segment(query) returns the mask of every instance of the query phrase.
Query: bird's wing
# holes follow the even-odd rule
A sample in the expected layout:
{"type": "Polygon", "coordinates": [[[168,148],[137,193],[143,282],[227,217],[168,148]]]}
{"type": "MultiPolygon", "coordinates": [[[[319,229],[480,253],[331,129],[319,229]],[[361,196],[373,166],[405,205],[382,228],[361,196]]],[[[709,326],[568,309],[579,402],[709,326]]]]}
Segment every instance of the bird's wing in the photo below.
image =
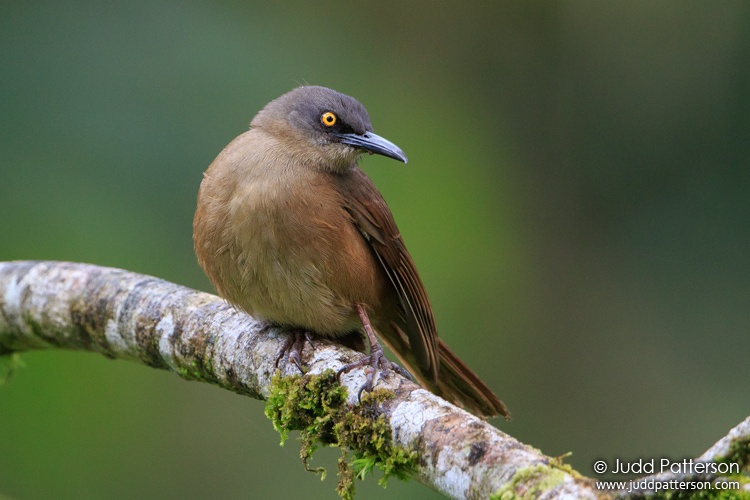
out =
{"type": "Polygon", "coordinates": [[[384,199],[371,180],[359,168],[355,167],[345,176],[339,177],[340,193],[344,200],[345,208],[351,215],[353,220],[366,240],[374,251],[396,292],[403,309],[405,327],[410,347],[424,375],[435,383],[440,365],[437,333],[431,305],[414,263],[406,248],[390,211],[384,199]]]}

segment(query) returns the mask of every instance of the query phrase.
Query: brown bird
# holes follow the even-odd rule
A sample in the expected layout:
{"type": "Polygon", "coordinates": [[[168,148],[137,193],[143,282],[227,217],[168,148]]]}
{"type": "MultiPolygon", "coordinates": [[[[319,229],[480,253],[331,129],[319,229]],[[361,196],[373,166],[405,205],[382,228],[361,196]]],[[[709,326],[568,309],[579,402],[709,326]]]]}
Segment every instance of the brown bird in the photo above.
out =
{"type": "Polygon", "coordinates": [[[424,387],[479,416],[509,416],[506,407],[490,390],[438,337],[429,299],[385,200],[356,162],[362,153],[383,155],[407,163],[406,155],[396,145],[374,133],[367,110],[355,99],[324,87],[302,86],[270,102],[251,120],[250,129],[233,140],[208,167],[200,188],[194,223],[194,245],[198,260],[222,297],[257,318],[293,329],[279,359],[286,355],[299,366],[304,340],[309,334],[342,339],[364,329],[370,344],[370,355],[341,369],[347,371],[357,366],[366,366],[367,380],[362,389],[372,390],[375,372],[401,368],[385,359],[373,329],[424,387]]]}

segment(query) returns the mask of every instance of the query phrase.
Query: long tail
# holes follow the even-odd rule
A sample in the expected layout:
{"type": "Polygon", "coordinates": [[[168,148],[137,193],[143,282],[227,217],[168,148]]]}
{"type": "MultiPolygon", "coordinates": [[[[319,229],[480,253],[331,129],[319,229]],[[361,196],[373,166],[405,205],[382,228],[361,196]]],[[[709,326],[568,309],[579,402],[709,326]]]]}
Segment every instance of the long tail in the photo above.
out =
{"type": "Polygon", "coordinates": [[[438,350],[440,361],[437,383],[421,372],[414,356],[411,352],[406,335],[395,323],[391,323],[392,331],[385,329],[379,330],[381,340],[388,346],[405,366],[417,379],[420,384],[434,393],[482,418],[490,418],[499,415],[510,421],[510,413],[503,403],[470,368],[455,355],[442,340],[438,339],[438,350]]]}
{"type": "Polygon", "coordinates": [[[462,406],[476,415],[484,417],[492,417],[499,414],[510,421],[510,413],[504,404],[484,383],[473,371],[454,354],[442,340],[438,339],[440,360],[441,365],[439,373],[437,386],[435,392],[442,397],[462,406]]]}

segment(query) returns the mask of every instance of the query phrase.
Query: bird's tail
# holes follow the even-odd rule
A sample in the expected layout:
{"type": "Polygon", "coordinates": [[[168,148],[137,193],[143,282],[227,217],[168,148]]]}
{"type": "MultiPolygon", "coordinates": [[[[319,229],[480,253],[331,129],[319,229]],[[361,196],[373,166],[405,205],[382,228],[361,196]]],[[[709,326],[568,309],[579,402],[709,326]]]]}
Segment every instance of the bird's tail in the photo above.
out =
{"type": "Polygon", "coordinates": [[[438,339],[438,350],[440,362],[437,381],[432,380],[429,376],[421,372],[416,361],[409,348],[406,334],[394,323],[390,324],[395,332],[382,332],[381,339],[392,350],[409,372],[413,374],[421,385],[434,393],[482,418],[488,418],[500,415],[509,420],[511,415],[505,405],[467,365],[457,357],[442,340],[438,339]]]}

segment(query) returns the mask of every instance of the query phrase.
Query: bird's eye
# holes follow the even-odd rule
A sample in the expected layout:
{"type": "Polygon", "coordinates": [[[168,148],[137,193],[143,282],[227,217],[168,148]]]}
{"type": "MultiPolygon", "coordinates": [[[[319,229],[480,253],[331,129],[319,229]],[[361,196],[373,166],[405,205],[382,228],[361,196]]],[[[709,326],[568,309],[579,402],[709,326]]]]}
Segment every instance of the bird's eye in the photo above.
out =
{"type": "Polygon", "coordinates": [[[336,124],[337,120],[337,118],[335,114],[331,112],[326,112],[321,115],[321,122],[327,127],[331,127],[336,124]]]}

